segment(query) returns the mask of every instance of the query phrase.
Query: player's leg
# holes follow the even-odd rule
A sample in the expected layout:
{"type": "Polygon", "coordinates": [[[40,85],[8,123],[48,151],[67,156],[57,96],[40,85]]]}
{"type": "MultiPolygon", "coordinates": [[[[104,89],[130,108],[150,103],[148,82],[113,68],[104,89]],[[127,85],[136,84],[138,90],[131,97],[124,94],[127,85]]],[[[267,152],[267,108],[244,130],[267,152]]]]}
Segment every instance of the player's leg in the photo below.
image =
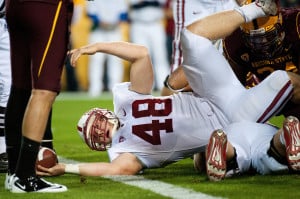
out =
{"type": "Polygon", "coordinates": [[[194,167],[195,171],[196,171],[200,173],[205,172],[206,170],[206,159],[205,152],[200,152],[195,154],[194,153],[193,158],[194,167]]]}
{"type": "MultiPolygon", "coordinates": [[[[122,82],[123,78],[124,70],[123,60],[117,57],[112,55],[108,55],[107,58],[107,67],[108,85],[108,90],[111,91],[114,85],[118,83],[122,82]]],[[[109,40],[110,41],[122,41],[121,29],[117,28],[111,32],[111,35],[109,32],[107,36],[109,40]]]]}
{"type": "MultiPolygon", "coordinates": [[[[31,92],[30,69],[30,64],[26,61],[31,59],[29,57],[29,52],[25,47],[24,49],[26,38],[24,38],[23,29],[20,29],[16,26],[12,25],[10,34],[10,42],[11,50],[14,49],[14,53],[11,54],[11,61],[12,77],[11,88],[9,97],[6,108],[5,119],[5,135],[8,159],[8,171],[7,180],[15,174],[18,159],[20,150],[22,133],[22,123],[24,114],[31,92]]],[[[11,20],[10,11],[15,2],[9,1],[13,4],[7,10],[6,14],[7,18],[7,22],[10,27],[11,20]]],[[[6,188],[10,188],[7,184],[6,188]]]]}
{"type": "MultiPolygon", "coordinates": [[[[103,91],[103,81],[104,67],[106,55],[102,53],[97,53],[93,56],[89,57],[88,78],[89,76],[89,87],[88,92],[91,97],[95,97],[101,95],[103,91]]],[[[89,43],[94,43],[99,42],[103,40],[105,40],[106,37],[104,33],[103,34],[101,30],[95,30],[90,33],[89,43]]]]}
{"type": "MultiPolygon", "coordinates": [[[[251,165],[259,173],[264,174],[269,172],[270,166],[264,161],[266,156],[270,141],[277,131],[276,127],[266,124],[262,124],[251,122],[241,122],[237,123],[233,123],[217,133],[212,134],[212,135],[207,148],[207,173],[210,179],[219,181],[227,177],[231,177],[232,175],[241,174],[249,171],[251,165]],[[226,152],[226,156],[222,155],[217,156],[216,154],[224,154],[224,150],[226,152]],[[227,149],[225,149],[225,142],[227,142],[227,149]]],[[[287,167],[285,167],[277,163],[270,165],[279,170],[283,170],[287,167]]],[[[276,162],[273,158],[272,162],[276,162]]]]}
{"type": "Polygon", "coordinates": [[[254,123],[250,122],[244,122],[240,123],[233,123],[225,127],[224,129],[216,131],[212,134],[207,147],[206,152],[206,168],[209,179],[216,181],[222,180],[226,177],[231,177],[245,172],[249,170],[251,164],[250,155],[250,144],[249,139],[257,134],[261,124],[254,123]],[[226,148],[224,147],[226,142],[226,148]],[[218,154],[224,154],[222,155],[216,155],[218,154]]]}
{"type": "Polygon", "coordinates": [[[187,27],[190,31],[196,34],[207,38],[213,41],[228,36],[242,24],[245,22],[251,21],[256,18],[261,17],[268,15],[275,15],[277,12],[277,6],[275,0],[267,0],[265,1],[258,1],[258,3],[254,2],[235,9],[235,10],[224,11],[208,16],[193,23],[187,27]]]}
{"type": "MultiPolygon", "coordinates": [[[[19,56],[17,60],[12,59],[13,80],[19,73],[23,75],[13,82],[13,87],[15,86],[16,90],[20,89],[30,89],[30,97],[24,109],[24,116],[19,125],[22,129],[22,134],[20,152],[15,171],[15,176],[11,185],[11,192],[17,193],[32,192],[59,192],[68,190],[65,186],[50,183],[36,176],[35,169],[36,158],[45,129],[49,114],[54,100],[60,88],[60,77],[66,52],[66,47],[68,35],[68,23],[65,17],[68,17],[69,6],[69,2],[64,0],[51,4],[30,3],[11,1],[7,10],[7,18],[9,26],[12,27],[11,32],[11,36],[13,56],[19,56]],[[19,41],[30,42],[29,49],[24,48],[25,53],[18,49],[22,48],[19,41]],[[20,20],[26,25],[23,31],[19,32],[18,27],[14,22],[20,20]],[[49,17],[49,11],[54,16],[58,16],[58,20],[52,19],[44,20],[44,17],[49,17]],[[38,16],[48,13],[43,17],[36,17],[36,13],[29,12],[29,10],[38,10],[38,16]],[[49,34],[57,25],[60,31],[54,31],[54,35],[49,34]],[[22,10],[23,15],[19,18],[17,9],[22,10]],[[55,15],[56,12],[63,12],[64,14],[55,15]],[[49,44],[49,48],[45,48],[45,44],[49,44]],[[27,54],[27,57],[20,53],[27,54]],[[26,38],[26,34],[31,36],[26,38]],[[58,23],[51,23],[54,21],[58,23]],[[33,36],[36,32],[38,34],[33,36]]],[[[10,107],[10,112],[17,107],[10,107]]],[[[13,91],[12,87],[10,98],[11,99],[13,91]]],[[[18,100],[14,97],[11,101],[18,100]]],[[[9,117],[13,117],[12,113],[9,117]]],[[[27,43],[23,46],[28,46],[27,43]]]]}
{"type": "Polygon", "coordinates": [[[53,140],[52,127],[51,129],[52,125],[52,107],[51,110],[49,114],[46,127],[44,135],[42,141],[41,146],[46,147],[52,149],[54,149],[53,144],[53,140]]]}
{"type": "Polygon", "coordinates": [[[221,130],[215,130],[212,134],[209,140],[208,144],[206,148],[206,169],[208,178],[213,181],[219,181],[225,178],[225,176],[227,168],[227,160],[231,160],[234,156],[235,154],[233,146],[228,142],[227,137],[227,136],[224,131],[220,129],[221,130]]]}
{"type": "Polygon", "coordinates": [[[235,122],[245,120],[262,123],[265,122],[278,113],[282,108],[290,99],[293,93],[293,86],[288,75],[286,71],[277,70],[271,74],[258,85],[249,89],[245,89],[241,94],[231,101],[236,105],[231,107],[223,107],[223,109],[231,119],[231,120],[235,122]]]}
{"type": "Polygon", "coordinates": [[[270,174],[268,173],[287,171],[289,170],[298,172],[300,169],[300,149],[299,145],[300,141],[300,127],[299,120],[293,116],[289,116],[284,119],[283,128],[279,129],[276,134],[272,135],[269,140],[265,139],[257,139],[259,145],[253,147],[254,150],[252,152],[253,166],[259,173],[264,174],[270,174]]]}
{"type": "MultiPolygon", "coordinates": [[[[19,89],[13,86],[12,85],[9,99],[7,105],[5,116],[5,129],[6,149],[8,157],[8,173],[6,179],[7,182],[15,173],[21,145],[22,130],[22,124],[23,116],[32,90],[19,89]]],[[[9,183],[7,183],[5,188],[9,189],[11,188],[9,183]]]]}
{"type": "MultiPolygon", "coordinates": [[[[277,11],[276,3],[271,0],[266,0],[262,6],[260,2],[256,3],[255,2],[244,6],[235,10],[226,11],[217,13],[196,21],[190,25],[187,26],[188,31],[196,35],[210,39],[212,41],[222,38],[231,33],[235,30],[243,23],[258,17],[264,16],[269,14],[273,14],[274,9],[277,11]]],[[[193,66],[197,64],[200,66],[213,67],[217,67],[222,68],[224,61],[220,61],[215,60],[215,52],[210,53],[206,54],[205,53],[197,55],[196,54],[200,52],[196,47],[202,47],[202,43],[198,38],[199,42],[196,42],[197,39],[192,38],[192,36],[188,36],[186,29],[181,38],[186,37],[191,41],[188,46],[188,42],[181,39],[183,46],[186,52],[183,51],[184,60],[184,64],[193,66]],[[211,63],[204,61],[210,59],[211,63]],[[194,52],[193,56],[190,55],[194,52]]],[[[227,73],[221,73],[224,71],[211,70],[209,74],[222,74],[221,78],[227,75],[227,73]]],[[[203,93],[203,89],[198,89],[195,85],[191,85],[192,90],[197,93],[203,93]]],[[[189,84],[194,84],[195,78],[187,77],[189,84]]],[[[232,76],[234,80],[235,79],[232,75],[226,78],[228,81],[232,76]]],[[[172,82],[173,74],[172,76],[167,82],[172,82]]],[[[216,84],[210,84],[209,88],[213,89],[211,86],[216,84]]],[[[210,82],[208,81],[202,81],[201,84],[204,82],[210,82]]],[[[198,84],[201,79],[199,77],[198,84]]],[[[172,86],[172,83],[168,84],[172,86]]],[[[220,60],[222,59],[216,58],[220,60]]],[[[174,88],[175,90],[178,88],[174,88]]],[[[225,107],[228,105],[224,105],[225,107]]]]}
{"type": "MultiPolygon", "coordinates": [[[[172,54],[171,72],[167,78],[166,76],[164,87],[161,93],[163,95],[169,95],[179,91],[193,91],[189,86],[184,88],[180,85],[182,85],[179,81],[184,81],[183,86],[186,80],[177,79],[175,74],[173,75],[177,69],[177,68],[181,66],[182,60],[182,52],[180,44],[181,44],[180,39],[180,33],[183,28],[197,20],[213,13],[224,10],[230,9],[237,6],[235,0],[217,1],[204,1],[192,0],[188,1],[178,0],[173,2],[173,15],[175,27],[175,31],[174,36],[172,54]]],[[[216,42],[216,47],[220,49],[217,44],[216,42]]],[[[218,44],[221,44],[220,39],[218,44]]]]}
{"type": "Polygon", "coordinates": [[[300,144],[299,146],[300,140],[300,124],[298,118],[297,118],[293,116],[287,116],[284,121],[282,130],[277,133],[272,140],[271,145],[268,151],[268,154],[273,157],[279,162],[281,163],[289,166],[289,168],[295,171],[300,171],[300,144]]]}
{"type": "Polygon", "coordinates": [[[193,33],[186,29],[183,29],[181,37],[182,47],[184,60],[183,61],[183,66],[184,74],[189,84],[194,92],[201,97],[207,98],[212,102],[222,107],[228,107],[232,101],[231,99],[236,99],[240,94],[246,90],[237,78],[231,68],[229,64],[222,54],[217,50],[210,40],[206,38],[193,33]],[[227,96],[225,101],[224,94],[227,96]]]}

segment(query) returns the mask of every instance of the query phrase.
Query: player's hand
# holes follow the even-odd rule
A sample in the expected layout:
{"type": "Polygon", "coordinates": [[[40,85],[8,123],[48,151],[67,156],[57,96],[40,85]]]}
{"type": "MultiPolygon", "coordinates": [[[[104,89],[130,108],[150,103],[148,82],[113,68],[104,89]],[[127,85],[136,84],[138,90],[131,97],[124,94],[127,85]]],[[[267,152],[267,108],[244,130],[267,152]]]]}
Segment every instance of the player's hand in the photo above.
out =
{"type": "Polygon", "coordinates": [[[70,62],[73,67],[77,66],[76,65],[77,60],[82,56],[80,55],[90,55],[95,54],[96,50],[95,46],[93,44],[91,45],[83,46],[83,47],[71,50],[70,52],[69,50],[67,54],[70,58],[70,62]]]}
{"type": "Polygon", "coordinates": [[[50,168],[46,168],[40,165],[38,165],[38,167],[36,171],[36,174],[39,176],[56,176],[63,175],[65,172],[65,164],[60,164],[60,163],[50,168]]]}

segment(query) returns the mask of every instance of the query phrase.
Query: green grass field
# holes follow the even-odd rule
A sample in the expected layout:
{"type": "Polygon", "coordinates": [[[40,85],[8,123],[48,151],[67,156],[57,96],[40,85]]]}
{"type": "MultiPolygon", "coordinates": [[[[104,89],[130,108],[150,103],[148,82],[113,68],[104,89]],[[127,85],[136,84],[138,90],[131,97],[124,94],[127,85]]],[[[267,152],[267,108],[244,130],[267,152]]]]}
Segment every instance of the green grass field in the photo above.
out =
{"type": "MultiPolygon", "coordinates": [[[[160,169],[146,170],[141,176],[147,179],[154,180],[147,183],[154,184],[157,182],[163,182],[188,191],[192,190],[196,195],[187,194],[183,195],[185,192],[180,193],[172,198],[204,198],[208,195],[215,197],[235,199],[275,198],[274,199],[300,198],[300,175],[292,174],[279,174],[266,176],[254,175],[247,175],[225,180],[221,182],[209,182],[204,174],[200,174],[194,171],[192,159],[188,158],[179,162],[160,169]],[[204,196],[200,194],[208,194],[204,196]]],[[[108,161],[107,153],[102,152],[91,151],[82,141],[78,135],[76,128],[77,121],[84,112],[94,107],[103,107],[112,108],[112,102],[110,96],[106,96],[102,99],[88,99],[82,94],[68,94],[62,93],[58,98],[53,107],[53,124],[54,144],[57,154],[64,158],[82,162],[104,161],[108,161]]],[[[19,194],[12,194],[4,189],[2,184],[0,191],[0,199],[10,198],[35,199],[58,199],[62,198],[87,199],[98,199],[102,198],[115,199],[127,198],[138,199],[168,198],[165,193],[172,191],[167,188],[163,191],[158,193],[156,192],[114,181],[110,179],[99,177],[82,177],[68,174],[63,176],[46,178],[47,180],[63,184],[67,186],[69,190],[67,192],[56,194],[39,194],[35,193],[19,194]]],[[[283,118],[279,117],[272,120],[275,124],[280,124],[283,118]]],[[[0,174],[0,181],[4,183],[5,174],[0,174]]],[[[163,187],[157,187],[158,190],[163,187]]]]}

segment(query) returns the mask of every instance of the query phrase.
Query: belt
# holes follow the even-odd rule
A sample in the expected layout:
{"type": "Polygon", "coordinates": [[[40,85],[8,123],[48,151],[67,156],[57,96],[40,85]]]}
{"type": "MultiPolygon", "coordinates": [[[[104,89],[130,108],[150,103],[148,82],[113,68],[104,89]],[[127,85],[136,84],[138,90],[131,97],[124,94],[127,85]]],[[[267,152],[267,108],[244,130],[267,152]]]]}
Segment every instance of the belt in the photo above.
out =
{"type": "Polygon", "coordinates": [[[0,13],[0,18],[5,18],[5,13],[0,13]]]}

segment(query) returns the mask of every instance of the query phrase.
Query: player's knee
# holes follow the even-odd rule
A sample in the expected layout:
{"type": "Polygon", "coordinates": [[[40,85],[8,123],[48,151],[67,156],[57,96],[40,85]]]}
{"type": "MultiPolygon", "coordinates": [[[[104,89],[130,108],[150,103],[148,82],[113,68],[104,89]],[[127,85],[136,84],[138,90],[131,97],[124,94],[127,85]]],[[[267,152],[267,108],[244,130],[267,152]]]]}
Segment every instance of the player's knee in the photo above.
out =
{"type": "Polygon", "coordinates": [[[290,81],[292,82],[291,78],[289,76],[286,71],[281,70],[277,70],[273,72],[268,76],[266,80],[267,81],[269,82],[269,87],[274,90],[282,89],[282,87],[288,83],[290,81]]]}

